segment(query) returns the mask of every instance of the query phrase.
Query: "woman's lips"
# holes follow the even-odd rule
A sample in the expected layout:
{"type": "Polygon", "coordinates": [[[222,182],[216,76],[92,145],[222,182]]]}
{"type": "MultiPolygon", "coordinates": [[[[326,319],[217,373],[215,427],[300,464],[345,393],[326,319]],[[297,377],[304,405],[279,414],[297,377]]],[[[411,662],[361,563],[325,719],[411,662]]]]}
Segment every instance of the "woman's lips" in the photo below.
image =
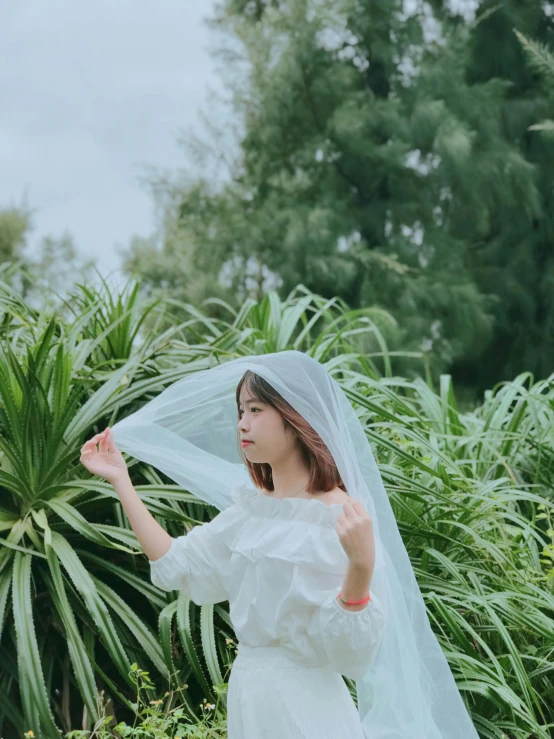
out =
{"type": "Polygon", "coordinates": [[[241,441],[241,447],[245,447],[248,446],[254,442],[248,441],[241,441]]]}

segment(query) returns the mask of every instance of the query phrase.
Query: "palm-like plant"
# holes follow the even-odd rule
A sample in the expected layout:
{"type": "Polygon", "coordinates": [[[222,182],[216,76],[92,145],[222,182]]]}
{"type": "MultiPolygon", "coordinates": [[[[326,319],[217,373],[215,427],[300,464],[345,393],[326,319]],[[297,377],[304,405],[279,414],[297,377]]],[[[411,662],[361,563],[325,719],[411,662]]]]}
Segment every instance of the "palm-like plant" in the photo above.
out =
{"type": "MultiPolygon", "coordinates": [[[[223,681],[221,656],[232,630],[227,610],[219,605],[197,608],[181,595],[161,593],[150,584],[145,561],[111,486],[89,478],[78,461],[81,443],[186,374],[238,355],[298,348],[320,359],[344,387],[362,419],[372,443],[436,631],[482,736],[548,737],[554,719],[552,682],[554,625],[552,503],[554,377],[538,384],[525,375],[488,393],[480,409],[461,414],[448,376],[441,378],[437,393],[424,381],[394,378],[391,359],[380,331],[388,316],[372,311],[350,313],[338,301],[326,301],[299,288],[283,303],[273,294],[229,313],[229,321],[209,319],[191,305],[155,305],[156,310],[181,310],[186,320],[161,335],[139,336],[145,310],[154,316],[154,305],[143,306],[135,287],[115,300],[87,289],[67,304],[79,310],[69,325],[27,309],[12,290],[0,294],[0,575],[0,654],[4,667],[0,682],[0,718],[19,733],[32,727],[38,736],[59,736],[58,726],[73,728],[83,703],[89,718],[95,717],[99,682],[119,704],[134,708],[128,699],[130,663],[137,662],[174,687],[187,681],[191,706],[199,695],[213,696],[213,686],[223,681]]],[[[129,463],[136,490],[163,526],[174,536],[215,512],[146,465],[129,463]]]]}
{"type": "MultiPolygon", "coordinates": [[[[147,341],[129,356],[137,330],[150,306],[136,315],[136,292],[132,293],[126,306],[118,305],[118,318],[98,330],[106,297],[88,292],[88,302],[73,324],[66,328],[54,318],[24,312],[13,293],[2,297],[4,333],[0,339],[0,530],[8,532],[0,541],[0,647],[6,668],[1,678],[0,713],[20,731],[31,728],[41,736],[59,736],[58,722],[70,729],[71,717],[70,697],[73,683],[78,689],[89,715],[94,719],[97,709],[96,675],[100,675],[117,693],[127,681],[131,663],[145,652],[160,674],[168,677],[169,665],[153,628],[140,618],[122,595],[121,581],[130,582],[158,608],[166,604],[157,590],[143,580],[135,563],[130,570],[118,563],[118,557],[132,564],[140,547],[114,504],[115,494],[108,484],[83,482],[83,470],[77,466],[80,446],[99,422],[112,418],[121,408],[179,376],[179,372],[168,372],[162,381],[154,360],[167,344],[168,335],[147,341]],[[114,674],[102,667],[103,655],[108,656],[114,674]]],[[[153,511],[182,523],[187,517],[174,507],[152,502],[153,511]]],[[[192,498],[181,490],[184,502],[192,498]]]]}
{"type": "MultiPolygon", "coordinates": [[[[228,613],[220,606],[197,608],[182,596],[164,595],[150,584],[140,547],[109,484],[88,478],[78,459],[83,441],[187,373],[204,368],[233,353],[291,347],[310,348],[323,357],[350,346],[348,342],[374,325],[307,294],[281,304],[270,294],[261,305],[251,304],[229,324],[208,322],[189,305],[189,319],[158,337],[152,333],[140,340],[140,325],[157,304],[142,305],[136,286],[114,300],[107,291],[99,294],[84,286],[66,304],[76,314],[73,322],[65,325],[57,318],[26,309],[14,291],[6,289],[0,297],[3,330],[0,339],[0,530],[7,534],[0,538],[0,651],[6,667],[0,680],[0,720],[9,720],[19,733],[31,727],[38,736],[59,736],[59,726],[69,730],[76,720],[76,707],[85,706],[87,719],[97,719],[98,680],[102,680],[112,695],[131,708],[124,695],[133,661],[154,669],[166,682],[193,679],[203,695],[213,696],[212,686],[223,681],[218,655],[231,631],[228,613]],[[313,340],[310,330],[318,320],[327,332],[313,340]],[[216,633],[214,612],[219,625],[216,633]]],[[[148,466],[131,467],[137,490],[152,512],[174,536],[213,511],[177,485],[168,485],[148,466]]]]}
{"type": "Polygon", "coordinates": [[[170,299],[163,302],[166,307],[185,319],[180,323],[187,338],[183,342],[175,341],[167,356],[173,364],[209,356],[216,361],[244,355],[267,353],[291,349],[304,351],[320,361],[354,352],[357,356],[362,352],[366,358],[366,365],[375,376],[391,373],[391,356],[400,356],[414,359],[421,365],[425,363],[424,353],[389,352],[384,336],[385,329],[396,325],[394,318],[384,310],[374,307],[352,310],[339,298],[326,299],[310,291],[302,285],[298,285],[283,302],[276,292],[271,291],[259,302],[249,297],[238,309],[219,299],[206,299],[199,308],[170,299]],[[201,310],[216,302],[221,313],[229,315],[227,319],[206,317],[201,310]]]}
{"type": "Polygon", "coordinates": [[[550,737],[554,721],[554,658],[554,515],[552,475],[554,468],[554,376],[536,384],[525,374],[487,394],[484,404],[473,412],[460,414],[449,377],[443,376],[437,394],[423,381],[377,380],[346,367],[341,380],[366,425],[368,437],[374,445],[387,490],[437,634],[482,737],[550,737]]]}

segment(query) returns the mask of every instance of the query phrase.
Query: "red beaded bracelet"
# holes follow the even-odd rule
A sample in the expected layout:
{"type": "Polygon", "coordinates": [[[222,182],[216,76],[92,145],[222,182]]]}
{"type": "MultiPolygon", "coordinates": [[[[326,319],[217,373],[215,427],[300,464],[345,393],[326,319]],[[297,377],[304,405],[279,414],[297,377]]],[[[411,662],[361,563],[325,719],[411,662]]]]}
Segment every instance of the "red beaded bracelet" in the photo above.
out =
{"type": "Polygon", "coordinates": [[[337,595],[337,598],[347,605],[353,605],[364,604],[370,601],[370,595],[368,592],[368,595],[364,598],[362,600],[356,601],[344,599],[341,592],[337,595]]]}

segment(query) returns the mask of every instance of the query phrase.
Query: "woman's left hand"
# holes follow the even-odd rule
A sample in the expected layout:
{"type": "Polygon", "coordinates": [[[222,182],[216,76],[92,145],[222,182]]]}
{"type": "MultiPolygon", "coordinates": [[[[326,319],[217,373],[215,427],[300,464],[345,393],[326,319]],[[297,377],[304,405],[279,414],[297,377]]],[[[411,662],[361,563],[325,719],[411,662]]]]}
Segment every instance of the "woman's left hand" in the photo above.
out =
{"type": "Polygon", "coordinates": [[[372,520],[362,503],[356,499],[343,504],[343,513],[339,514],[335,527],[341,544],[353,566],[369,568],[372,573],[375,561],[375,545],[372,520]]]}

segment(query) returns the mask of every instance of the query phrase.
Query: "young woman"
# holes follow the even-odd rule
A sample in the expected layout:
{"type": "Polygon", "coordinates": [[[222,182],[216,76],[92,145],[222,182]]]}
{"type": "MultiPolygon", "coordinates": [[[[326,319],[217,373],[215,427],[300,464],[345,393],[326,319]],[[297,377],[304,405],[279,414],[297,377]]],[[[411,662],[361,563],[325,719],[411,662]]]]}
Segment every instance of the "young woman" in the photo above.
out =
{"type": "Polygon", "coordinates": [[[356,679],[366,673],[384,628],[384,610],[369,590],[375,557],[371,518],[359,500],[349,500],[330,452],[306,421],[262,378],[248,371],[237,388],[238,430],[242,452],[254,484],[234,489],[235,504],[187,535],[172,539],[161,529],[133,491],[125,464],[109,428],[83,445],[81,461],[87,469],[110,480],[118,494],[132,526],[150,562],[152,582],[163,590],[184,589],[197,605],[229,600],[231,618],[239,641],[238,654],[231,671],[228,695],[228,734],[231,739],[326,739],[364,739],[360,717],[340,673],[356,679]]]}
{"type": "Polygon", "coordinates": [[[284,352],[241,358],[184,377],[133,414],[83,444],[81,460],[86,469],[110,481],[150,562],[152,582],[164,591],[183,590],[197,605],[229,600],[231,618],[239,643],[228,686],[228,739],[478,739],[432,629],[363,427],[340,386],[319,362],[298,351],[284,352]],[[133,488],[120,449],[157,467],[184,487],[222,510],[211,522],[193,528],[187,535],[172,538],[152,517],[133,488]],[[341,674],[357,681],[357,710],[341,674]],[[233,423],[237,434],[230,444],[233,423]]]}

